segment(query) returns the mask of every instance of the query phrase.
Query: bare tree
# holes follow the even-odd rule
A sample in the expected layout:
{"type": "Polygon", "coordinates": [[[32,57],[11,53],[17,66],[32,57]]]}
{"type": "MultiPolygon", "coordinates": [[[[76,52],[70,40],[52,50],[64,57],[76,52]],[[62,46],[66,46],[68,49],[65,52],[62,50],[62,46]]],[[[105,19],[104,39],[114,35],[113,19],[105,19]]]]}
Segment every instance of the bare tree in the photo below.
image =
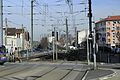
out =
{"type": "Polygon", "coordinates": [[[41,40],[41,46],[43,49],[47,49],[48,45],[48,41],[47,37],[43,37],[41,40]]]}

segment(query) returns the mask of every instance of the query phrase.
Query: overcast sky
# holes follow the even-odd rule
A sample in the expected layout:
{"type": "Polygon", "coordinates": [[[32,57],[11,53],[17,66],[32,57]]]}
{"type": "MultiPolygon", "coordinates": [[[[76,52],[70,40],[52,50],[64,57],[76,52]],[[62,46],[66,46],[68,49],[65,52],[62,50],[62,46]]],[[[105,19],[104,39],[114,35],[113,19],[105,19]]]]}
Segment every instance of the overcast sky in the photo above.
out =
{"type": "MultiPolygon", "coordinates": [[[[57,27],[57,29],[62,31],[61,34],[65,29],[65,25],[62,24],[65,24],[65,17],[69,18],[68,19],[69,27],[69,31],[72,33],[74,33],[74,29],[72,23],[72,16],[69,14],[68,13],[70,12],[70,8],[67,4],[65,0],[36,0],[34,3],[34,13],[38,13],[35,15],[34,16],[34,40],[36,40],[40,39],[40,36],[43,36],[48,34],[49,32],[51,35],[51,30],[53,30],[53,27],[57,27]],[[47,6],[44,6],[45,5],[47,6]]],[[[27,31],[28,29],[30,33],[30,1],[32,0],[3,0],[4,4],[4,8],[3,6],[4,12],[3,10],[4,15],[4,19],[7,18],[8,18],[8,26],[10,27],[14,27],[21,28],[22,23],[26,29],[27,31]]],[[[120,15],[120,0],[92,0],[92,11],[94,20],[97,21],[101,18],[104,18],[108,16],[116,15],[120,15]]],[[[88,1],[86,0],[73,0],[74,24],[78,29],[84,29],[88,28],[88,20],[87,15],[88,11],[87,9],[85,13],[85,8],[88,8],[88,1]],[[80,3],[86,3],[84,4],[78,4],[80,3]],[[81,12],[82,11],[84,12],[81,12]]]]}

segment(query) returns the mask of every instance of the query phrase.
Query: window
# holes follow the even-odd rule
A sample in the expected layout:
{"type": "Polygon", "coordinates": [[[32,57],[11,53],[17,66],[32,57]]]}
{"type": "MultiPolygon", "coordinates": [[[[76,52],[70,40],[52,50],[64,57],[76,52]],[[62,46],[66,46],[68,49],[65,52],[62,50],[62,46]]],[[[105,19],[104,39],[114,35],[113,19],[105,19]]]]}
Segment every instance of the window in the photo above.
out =
{"type": "Polygon", "coordinates": [[[115,35],[112,36],[115,38],[115,35]]]}
{"type": "Polygon", "coordinates": [[[110,27],[107,27],[107,30],[110,30],[110,27]]]}
{"type": "Polygon", "coordinates": [[[108,22],[108,25],[110,25],[110,22],[108,22]]]}
{"type": "Polygon", "coordinates": [[[102,31],[105,31],[105,28],[102,28],[102,31]]]}
{"type": "Polygon", "coordinates": [[[120,24],[120,21],[117,21],[118,24],[120,24]]]}
{"type": "Polygon", "coordinates": [[[106,41],[106,39],[104,38],[102,38],[102,41],[106,41]]]}
{"type": "Polygon", "coordinates": [[[110,36],[110,34],[111,33],[107,32],[107,36],[110,36]]]}
{"type": "Polygon", "coordinates": [[[112,42],[115,44],[115,41],[112,42]]]}
{"type": "Polygon", "coordinates": [[[114,23],[113,26],[115,25],[114,23]]]}
{"type": "Polygon", "coordinates": [[[17,33],[17,38],[20,38],[20,33],[17,33]]]}
{"type": "Polygon", "coordinates": [[[116,30],[120,30],[120,27],[118,26],[117,25],[116,30]]]}
{"type": "Polygon", "coordinates": [[[108,39],[108,42],[110,42],[110,39],[108,39]]]}
{"type": "Polygon", "coordinates": [[[114,24],[116,24],[116,21],[113,21],[114,24]]]}

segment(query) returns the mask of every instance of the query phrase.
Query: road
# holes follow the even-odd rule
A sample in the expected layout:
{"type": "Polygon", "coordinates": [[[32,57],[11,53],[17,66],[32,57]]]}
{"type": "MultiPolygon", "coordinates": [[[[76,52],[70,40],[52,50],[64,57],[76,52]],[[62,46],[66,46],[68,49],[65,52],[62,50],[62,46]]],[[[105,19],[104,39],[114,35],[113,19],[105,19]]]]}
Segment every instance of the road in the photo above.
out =
{"type": "Polygon", "coordinates": [[[82,80],[82,78],[83,78],[85,74],[87,69],[88,69],[88,66],[84,64],[80,64],[79,62],[68,62],[60,61],[58,62],[31,62],[15,63],[6,63],[5,65],[1,66],[0,67],[0,80],[82,80]]]}

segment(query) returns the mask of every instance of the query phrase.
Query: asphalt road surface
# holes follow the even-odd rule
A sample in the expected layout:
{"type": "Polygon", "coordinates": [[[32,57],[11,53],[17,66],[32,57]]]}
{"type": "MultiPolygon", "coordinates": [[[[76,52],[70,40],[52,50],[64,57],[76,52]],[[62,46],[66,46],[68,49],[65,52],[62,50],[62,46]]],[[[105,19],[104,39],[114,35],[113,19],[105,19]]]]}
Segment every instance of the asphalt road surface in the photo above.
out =
{"type": "Polygon", "coordinates": [[[61,61],[59,62],[49,62],[51,63],[47,62],[31,62],[15,63],[6,63],[5,65],[1,66],[0,67],[0,80],[82,80],[82,79],[85,75],[87,71],[88,68],[89,67],[84,64],[80,64],[79,62],[65,62],[61,61]]]}

